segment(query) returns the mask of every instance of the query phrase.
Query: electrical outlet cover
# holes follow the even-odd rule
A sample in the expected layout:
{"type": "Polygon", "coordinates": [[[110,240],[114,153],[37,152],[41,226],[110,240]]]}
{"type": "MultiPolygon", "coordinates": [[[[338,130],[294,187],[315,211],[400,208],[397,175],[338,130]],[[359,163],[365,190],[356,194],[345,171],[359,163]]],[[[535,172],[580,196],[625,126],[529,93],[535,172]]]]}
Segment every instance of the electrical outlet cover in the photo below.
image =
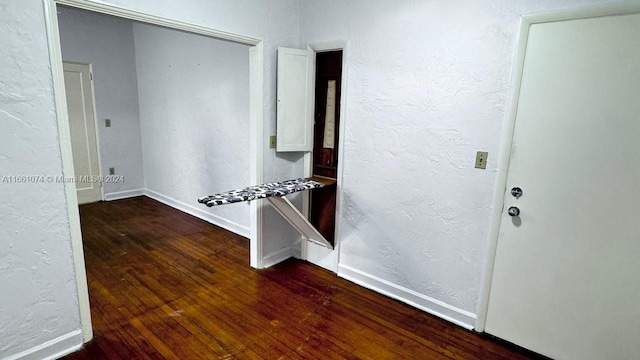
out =
{"type": "Polygon", "coordinates": [[[488,152],[486,152],[478,151],[476,157],[475,168],[484,169],[486,169],[486,165],[488,154],[488,152]]]}

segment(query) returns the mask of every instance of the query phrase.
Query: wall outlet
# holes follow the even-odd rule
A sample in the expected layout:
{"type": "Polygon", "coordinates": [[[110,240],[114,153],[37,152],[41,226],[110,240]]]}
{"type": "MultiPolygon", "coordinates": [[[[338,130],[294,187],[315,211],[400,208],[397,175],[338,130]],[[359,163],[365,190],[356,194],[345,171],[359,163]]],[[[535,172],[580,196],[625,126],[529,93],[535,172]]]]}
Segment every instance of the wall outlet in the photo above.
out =
{"type": "Polygon", "coordinates": [[[478,151],[476,156],[475,167],[476,168],[482,169],[486,169],[486,165],[488,154],[488,152],[486,152],[478,151]]]}
{"type": "Polygon", "coordinates": [[[111,119],[105,119],[105,127],[111,127],[111,119]]]}
{"type": "Polygon", "coordinates": [[[115,169],[114,167],[110,167],[109,170],[109,175],[115,175],[115,169]]]}
{"type": "Polygon", "coordinates": [[[277,144],[277,139],[276,135],[271,135],[269,141],[269,148],[274,149],[276,148],[277,144]]]}

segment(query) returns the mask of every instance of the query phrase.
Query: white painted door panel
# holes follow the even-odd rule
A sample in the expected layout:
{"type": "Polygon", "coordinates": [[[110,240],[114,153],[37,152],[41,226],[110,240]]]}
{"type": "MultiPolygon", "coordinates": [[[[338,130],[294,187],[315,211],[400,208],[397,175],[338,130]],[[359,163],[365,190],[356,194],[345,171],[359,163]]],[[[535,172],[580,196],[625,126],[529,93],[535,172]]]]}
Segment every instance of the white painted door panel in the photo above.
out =
{"type": "Polygon", "coordinates": [[[338,250],[319,245],[315,243],[308,241],[306,247],[306,260],[313,264],[317,265],[334,273],[338,273],[338,250]]]}
{"type": "Polygon", "coordinates": [[[302,151],[306,152],[312,151],[313,145],[313,65],[314,55],[313,51],[284,48],[278,48],[277,98],[277,151],[282,152],[302,151]]]}
{"type": "Polygon", "coordinates": [[[640,199],[640,26],[640,15],[626,15],[536,24],[530,28],[517,113],[508,178],[487,316],[486,331],[492,334],[556,359],[640,359],[640,199]],[[523,196],[518,200],[509,193],[514,185],[523,188],[523,196]],[[506,213],[509,206],[518,206],[521,216],[513,218],[506,213]]]}
{"type": "Polygon", "coordinates": [[[93,103],[93,93],[91,82],[90,65],[70,63],[64,62],[64,78],[71,137],[73,159],[76,178],[76,186],[79,205],[102,200],[102,193],[101,184],[98,180],[100,175],[97,141],[93,103]]]}

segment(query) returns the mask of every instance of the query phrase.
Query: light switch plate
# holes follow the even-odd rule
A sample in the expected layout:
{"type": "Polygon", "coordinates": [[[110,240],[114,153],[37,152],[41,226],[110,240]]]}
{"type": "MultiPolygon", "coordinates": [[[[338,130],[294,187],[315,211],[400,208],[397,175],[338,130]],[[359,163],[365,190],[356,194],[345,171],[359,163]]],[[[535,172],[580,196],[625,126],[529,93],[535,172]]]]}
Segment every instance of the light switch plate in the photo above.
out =
{"type": "Polygon", "coordinates": [[[486,152],[478,151],[476,156],[475,167],[475,168],[482,169],[486,169],[486,165],[488,154],[488,152],[486,152]]]}
{"type": "Polygon", "coordinates": [[[277,141],[276,135],[271,135],[269,141],[269,148],[274,149],[276,148],[276,143],[277,145],[276,139],[277,141]]]}
{"type": "Polygon", "coordinates": [[[105,119],[105,127],[111,127],[111,119],[105,119]]]}

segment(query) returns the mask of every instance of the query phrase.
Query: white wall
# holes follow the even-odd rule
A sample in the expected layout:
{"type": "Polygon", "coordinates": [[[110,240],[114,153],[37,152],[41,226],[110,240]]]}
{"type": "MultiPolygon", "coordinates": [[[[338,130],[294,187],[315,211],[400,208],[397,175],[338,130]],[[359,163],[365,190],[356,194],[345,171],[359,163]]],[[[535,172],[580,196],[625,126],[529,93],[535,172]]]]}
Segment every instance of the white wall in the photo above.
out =
{"type": "Polygon", "coordinates": [[[518,27],[519,15],[603,2],[583,0],[544,1],[504,0],[478,1],[318,1],[303,0],[301,14],[302,44],[342,39],[348,40],[346,90],[346,123],[343,190],[344,194],[340,233],[340,273],[368,286],[376,288],[431,310],[446,309],[444,314],[472,326],[480,289],[481,275],[486,257],[492,197],[496,180],[498,155],[518,27]],[[474,169],[474,157],[477,150],[489,151],[487,170],[474,169]]]}
{"type": "MultiPolygon", "coordinates": [[[[158,2],[154,0],[112,0],[106,2],[157,15],[265,39],[265,145],[275,129],[275,83],[276,47],[297,47],[309,41],[349,38],[347,89],[345,192],[342,262],[369,274],[474,313],[480,275],[486,249],[489,207],[496,171],[495,167],[514,47],[518,15],[596,2],[592,0],[524,1],[451,2],[383,1],[305,1],[301,10],[298,0],[249,0],[241,2],[230,0],[175,2],[158,2]],[[472,170],[473,154],[477,149],[490,151],[488,170],[472,170]],[[381,190],[390,190],[390,194],[376,199],[381,190]],[[422,175],[415,181],[405,180],[409,175],[422,175]],[[399,185],[408,185],[404,191],[393,190],[399,185]]],[[[0,275],[3,291],[0,298],[0,359],[27,350],[80,328],[65,197],[62,184],[0,185],[0,275]]],[[[5,56],[0,57],[0,140],[0,169],[3,175],[40,174],[62,175],[42,2],[38,0],[2,1],[0,41],[5,56]]],[[[264,181],[300,176],[302,164],[296,156],[280,157],[265,148],[264,181]]],[[[265,252],[269,254],[289,247],[294,234],[270,209],[265,215],[265,252]]]]}
{"type": "Polygon", "coordinates": [[[104,183],[104,191],[107,197],[111,194],[124,191],[142,189],[144,185],[138,99],[138,92],[132,22],[128,20],[60,6],[58,14],[63,60],[68,61],[91,63],[93,70],[102,170],[103,175],[109,175],[109,167],[115,167],[116,174],[124,176],[124,183],[104,183]],[[106,118],[111,119],[111,127],[107,128],[104,122],[106,118]]]}
{"type": "Polygon", "coordinates": [[[146,188],[150,194],[164,200],[177,201],[198,211],[206,212],[213,222],[245,236],[250,236],[249,206],[243,204],[206,208],[196,202],[197,198],[210,194],[248,186],[249,182],[249,47],[193,34],[137,23],[134,27],[140,106],[146,188]]]}
{"type": "Polygon", "coordinates": [[[70,61],[87,62],[93,64],[98,125],[104,174],[108,174],[108,167],[115,167],[117,173],[125,178],[125,183],[104,183],[106,196],[125,191],[145,189],[150,195],[179,208],[189,211],[245,236],[249,235],[249,206],[231,206],[208,209],[195,202],[196,198],[212,193],[249,185],[249,79],[249,47],[182,32],[137,23],[124,19],[61,6],[58,13],[63,59],[70,61]],[[104,127],[104,118],[111,118],[112,128],[104,127]],[[142,142],[144,136],[144,160],[142,142]]]}
{"type": "MultiPolygon", "coordinates": [[[[188,3],[180,2],[159,2],[155,0],[111,0],[107,3],[172,19],[188,22],[221,30],[255,37],[263,40],[264,50],[264,94],[263,173],[264,182],[295,178],[302,175],[302,154],[278,154],[272,149],[268,149],[269,135],[276,133],[276,67],[277,47],[300,47],[299,25],[300,0],[248,0],[240,2],[231,0],[217,0],[213,1],[193,0],[188,3]]],[[[264,242],[263,252],[267,258],[280,254],[289,255],[289,251],[295,239],[299,237],[289,224],[267,204],[262,203],[264,225],[262,231],[264,242]]]]}
{"type": "Polygon", "coordinates": [[[79,313],[64,187],[62,183],[6,183],[1,177],[23,175],[62,176],[62,169],[48,52],[41,1],[0,1],[0,44],[3,54],[0,58],[0,197],[2,201],[0,208],[0,359],[23,352],[61,336],[70,335],[77,344],[81,342],[79,313]]]}
{"type": "MultiPolygon", "coordinates": [[[[0,359],[25,351],[40,350],[41,358],[54,353],[57,349],[45,343],[66,334],[79,334],[80,325],[67,210],[63,184],[33,184],[9,185],[0,183],[0,196],[4,205],[0,208],[0,281],[3,290],[0,294],[0,359]]],[[[62,170],[45,27],[43,1],[39,0],[0,1],[0,43],[4,56],[0,57],[0,117],[2,124],[0,135],[0,171],[2,175],[16,175],[39,174],[61,176],[62,170]]],[[[299,42],[299,0],[243,1],[226,0],[178,2],[158,2],[154,0],[115,0],[106,2],[169,18],[265,39],[265,123],[264,140],[267,147],[269,134],[275,133],[275,71],[277,46],[297,46],[299,42]]],[[[292,166],[288,160],[276,157],[275,152],[265,149],[265,181],[297,176],[302,166],[292,166]]],[[[294,236],[282,220],[266,224],[265,240],[273,239],[266,248],[267,253],[289,247],[294,236]]],[[[82,338],[78,335],[72,339],[79,345],[82,338]]]]}

